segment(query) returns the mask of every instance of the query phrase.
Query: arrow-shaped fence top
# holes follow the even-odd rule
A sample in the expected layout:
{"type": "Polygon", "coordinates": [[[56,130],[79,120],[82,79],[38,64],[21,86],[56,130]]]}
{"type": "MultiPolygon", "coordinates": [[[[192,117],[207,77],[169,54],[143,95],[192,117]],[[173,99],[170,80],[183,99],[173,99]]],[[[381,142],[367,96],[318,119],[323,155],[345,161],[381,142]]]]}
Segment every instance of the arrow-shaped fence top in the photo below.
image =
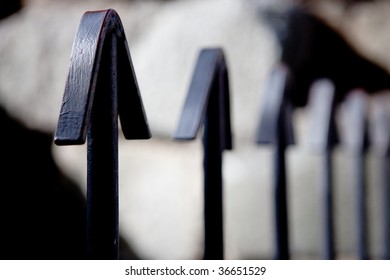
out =
{"type": "Polygon", "coordinates": [[[323,152],[327,149],[332,149],[339,144],[339,137],[335,119],[336,109],[335,87],[332,81],[327,79],[322,79],[313,83],[313,84],[310,90],[309,98],[311,127],[310,134],[308,137],[310,146],[315,150],[323,152]]]}
{"type": "Polygon", "coordinates": [[[264,95],[263,108],[260,120],[256,134],[256,144],[269,144],[274,145],[275,150],[274,157],[274,189],[275,223],[276,259],[289,259],[289,253],[288,222],[287,205],[287,176],[285,160],[285,150],[287,146],[294,143],[294,138],[292,124],[292,113],[288,98],[291,84],[291,79],[289,69],[285,66],[279,63],[274,69],[268,81],[264,95]]]}
{"type": "Polygon", "coordinates": [[[390,156],[390,130],[389,125],[390,121],[389,102],[390,99],[388,95],[378,95],[372,100],[372,104],[373,108],[371,112],[371,120],[370,124],[371,128],[371,135],[370,139],[376,153],[381,156],[390,156]]]}
{"type": "Polygon", "coordinates": [[[114,68],[111,73],[116,81],[112,86],[116,86],[117,96],[118,112],[121,123],[122,130],[126,139],[144,139],[151,138],[141,99],[135,74],[133,68],[123,27],[120,18],[113,9],[85,13],[82,18],[73,45],[70,66],[58,124],[55,136],[55,143],[58,145],[81,144],[85,143],[93,106],[97,83],[105,74],[101,66],[104,56],[111,56],[114,68]],[[105,50],[106,48],[111,49],[108,54],[105,50]]]}
{"type": "Polygon", "coordinates": [[[223,150],[232,149],[229,95],[228,74],[223,52],[220,48],[213,49],[204,49],[200,52],[186,100],[184,105],[179,124],[174,136],[175,139],[184,140],[191,140],[195,138],[202,124],[204,123],[203,136],[204,160],[204,218],[205,240],[204,259],[223,259],[224,255],[223,251],[223,214],[222,191],[223,187],[222,164],[222,154],[223,150]]]}
{"type": "Polygon", "coordinates": [[[292,109],[288,102],[288,97],[290,82],[291,84],[289,69],[283,65],[277,65],[273,71],[266,87],[265,94],[263,101],[263,108],[260,120],[256,134],[256,143],[261,144],[275,144],[281,136],[285,145],[289,145],[294,144],[294,137],[292,121],[292,109]]]}
{"type": "Polygon", "coordinates": [[[114,10],[86,12],[82,18],[76,35],[71,54],[71,61],[55,138],[55,144],[62,145],[84,144],[88,135],[87,204],[87,257],[93,259],[117,259],[119,255],[118,160],[118,114],[120,119],[125,139],[145,139],[150,138],[150,134],[138,88],[123,28],[119,17],[114,10]]]}
{"type": "Polygon", "coordinates": [[[368,96],[366,92],[360,89],[355,89],[349,93],[344,103],[345,115],[345,127],[344,132],[345,144],[348,149],[354,153],[365,153],[368,149],[371,144],[371,139],[369,138],[368,121],[368,111],[369,101],[368,96]]]}
{"type": "Polygon", "coordinates": [[[187,97],[183,109],[177,129],[173,138],[180,140],[191,140],[195,138],[202,124],[209,106],[214,108],[210,110],[219,110],[219,130],[214,133],[219,133],[221,142],[221,150],[228,150],[232,149],[232,143],[230,115],[230,109],[229,92],[227,68],[222,49],[217,48],[211,49],[204,49],[200,52],[187,97]],[[217,95],[217,104],[213,104],[209,101],[211,95],[217,95]]]}

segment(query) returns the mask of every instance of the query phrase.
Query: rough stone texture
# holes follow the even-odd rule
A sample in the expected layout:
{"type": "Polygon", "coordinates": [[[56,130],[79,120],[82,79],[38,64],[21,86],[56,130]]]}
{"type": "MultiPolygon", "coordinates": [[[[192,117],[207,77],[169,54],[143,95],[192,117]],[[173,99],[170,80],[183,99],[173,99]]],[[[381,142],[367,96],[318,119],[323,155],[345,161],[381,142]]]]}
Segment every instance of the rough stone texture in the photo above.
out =
{"type": "MultiPolygon", "coordinates": [[[[272,170],[271,157],[273,152],[267,147],[256,147],[252,142],[259,115],[263,87],[270,69],[278,58],[278,46],[270,28],[259,18],[258,9],[283,8],[292,1],[278,1],[278,7],[273,1],[239,0],[128,1],[109,2],[101,1],[54,1],[30,0],[20,12],[0,22],[0,102],[15,116],[32,128],[38,128],[52,133],[55,129],[63,93],[72,43],[80,18],[85,11],[114,7],[123,21],[146,112],[154,139],[147,141],[120,141],[120,215],[122,232],[141,257],[152,259],[185,259],[202,258],[202,158],[200,141],[185,144],[171,141],[170,137],[175,128],[190,80],[198,52],[203,47],[222,46],[225,50],[230,73],[232,114],[235,150],[224,154],[226,257],[231,259],[260,258],[272,258],[273,250],[271,182],[272,170]]],[[[291,242],[293,256],[297,258],[319,258],[320,244],[319,199],[316,179],[318,174],[318,155],[306,152],[300,142],[307,132],[305,110],[299,110],[295,116],[298,121],[298,145],[288,150],[291,183],[289,188],[291,215],[291,242]]],[[[368,55],[390,66],[390,58],[386,52],[389,41],[386,31],[390,22],[385,15],[390,9],[389,3],[381,2],[377,6],[366,4],[347,13],[348,21],[340,6],[331,4],[313,4],[313,8],[339,28],[368,55]]],[[[341,149],[337,154],[337,186],[338,249],[341,257],[354,258],[354,209],[350,173],[345,167],[350,160],[341,149]]],[[[84,187],[86,173],[86,147],[52,147],[58,162],[84,187]]],[[[380,236],[375,232],[374,256],[378,256],[380,236]]],[[[373,189],[372,204],[376,205],[377,190],[373,189]]]]}

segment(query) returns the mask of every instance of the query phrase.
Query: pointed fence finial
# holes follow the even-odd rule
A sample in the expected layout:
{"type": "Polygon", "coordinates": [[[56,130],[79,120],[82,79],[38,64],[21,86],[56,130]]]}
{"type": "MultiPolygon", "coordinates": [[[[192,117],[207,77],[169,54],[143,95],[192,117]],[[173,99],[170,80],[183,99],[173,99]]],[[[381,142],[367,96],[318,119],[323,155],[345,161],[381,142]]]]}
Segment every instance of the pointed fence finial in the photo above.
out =
{"type": "Polygon", "coordinates": [[[275,220],[275,231],[276,235],[275,240],[276,246],[275,259],[289,259],[290,255],[289,244],[289,233],[287,201],[287,179],[285,157],[285,151],[288,146],[294,144],[294,138],[292,122],[292,109],[288,100],[291,81],[289,70],[285,65],[277,65],[274,69],[267,83],[263,98],[263,107],[255,139],[257,144],[269,144],[274,145],[274,198],[275,220]]]}
{"type": "Polygon", "coordinates": [[[215,49],[204,49],[200,52],[189,90],[174,138],[178,140],[194,140],[202,124],[204,124],[203,136],[204,156],[204,200],[205,240],[204,259],[223,259],[223,231],[222,198],[222,151],[232,149],[232,141],[230,115],[229,86],[228,81],[228,73],[222,49],[217,48],[215,49]]]}
{"type": "Polygon", "coordinates": [[[86,12],[82,18],[73,45],[69,71],[59,119],[54,141],[58,145],[68,145],[83,144],[88,139],[87,210],[87,257],[91,259],[117,259],[119,255],[118,188],[118,114],[125,139],[147,139],[151,137],[143,107],[123,28],[119,17],[115,10],[109,10],[86,12]]]}

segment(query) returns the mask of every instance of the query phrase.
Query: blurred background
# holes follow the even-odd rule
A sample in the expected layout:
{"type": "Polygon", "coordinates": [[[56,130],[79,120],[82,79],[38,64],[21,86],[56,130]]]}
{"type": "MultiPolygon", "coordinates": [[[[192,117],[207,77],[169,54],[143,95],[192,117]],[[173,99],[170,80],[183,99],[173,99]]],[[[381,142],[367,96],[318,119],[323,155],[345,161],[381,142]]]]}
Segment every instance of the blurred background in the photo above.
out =
{"type": "MultiPolygon", "coordinates": [[[[389,1],[283,0],[171,0],[119,1],[25,0],[20,3],[8,0],[4,7],[0,24],[0,104],[10,116],[27,129],[53,136],[57,124],[68,68],[72,44],[82,15],[85,11],[112,8],[118,12],[124,26],[147,117],[153,138],[146,141],[125,141],[121,135],[119,146],[120,211],[120,229],[122,236],[136,257],[144,259],[201,259],[203,252],[203,210],[202,147],[200,139],[185,143],[172,141],[172,135],[177,125],[199,51],[205,47],[222,47],[225,52],[230,78],[233,143],[233,150],[224,152],[224,214],[225,258],[230,259],[273,259],[274,241],[272,191],[272,149],[268,146],[256,146],[254,138],[261,111],[264,89],[271,70],[280,58],[281,50],[275,31],[275,24],[267,15],[271,13],[281,14],[292,7],[303,7],[337,30],[361,55],[387,70],[390,66],[389,1]]],[[[318,181],[321,155],[307,148],[304,140],[310,137],[308,107],[301,107],[294,111],[294,123],[298,143],[287,150],[291,258],[321,259],[321,214],[318,181]]],[[[356,259],[356,221],[354,179],[351,165],[353,160],[342,144],[335,152],[335,185],[336,245],[338,258],[356,259]]],[[[383,251],[382,194],[376,174],[377,160],[374,153],[368,152],[369,188],[370,258],[381,258],[383,251]]],[[[80,193],[84,195],[86,186],[86,146],[57,147],[50,143],[50,150],[59,169],[78,186],[80,193]]],[[[29,214],[30,208],[23,208],[16,198],[23,193],[16,190],[14,196],[5,195],[22,209],[18,215],[18,241],[13,242],[23,257],[22,250],[36,241],[28,236],[38,229],[29,214]]],[[[15,157],[12,139],[3,150],[15,157]]],[[[40,189],[40,182],[35,182],[26,177],[29,188],[40,189]]],[[[16,166],[19,176],[23,177],[25,165],[16,166]]],[[[54,245],[63,242],[66,235],[53,239],[54,245]]],[[[20,187],[11,182],[4,184],[4,189],[20,187]]],[[[32,157],[31,164],[38,165],[39,154],[32,157]]],[[[57,218],[51,216],[44,224],[49,225],[57,218]]],[[[4,169],[7,174],[8,161],[4,158],[4,169]]],[[[72,208],[72,203],[64,203],[65,207],[72,208]]],[[[13,137],[5,132],[5,137],[13,137]]],[[[5,209],[3,213],[12,213],[5,209]]]]}

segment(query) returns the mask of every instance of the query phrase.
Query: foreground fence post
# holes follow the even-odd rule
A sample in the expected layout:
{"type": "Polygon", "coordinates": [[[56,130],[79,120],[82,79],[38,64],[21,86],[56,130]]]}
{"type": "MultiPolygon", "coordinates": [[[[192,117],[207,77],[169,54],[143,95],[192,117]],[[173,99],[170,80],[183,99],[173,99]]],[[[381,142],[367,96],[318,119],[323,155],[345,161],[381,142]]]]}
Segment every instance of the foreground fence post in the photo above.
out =
{"type": "Polygon", "coordinates": [[[287,185],[285,155],[285,151],[288,145],[294,144],[294,140],[291,115],[292,115],[292,109],[289,105],[287,96],[289,84],[289,73],[287,68],[283,66],[278,66],[273,72],[268,82],[263,101],[263,109],[256,135],[256,142],[259,144],[272,144],[275,146],[274,157],[274,185],[276,246],[276,259],[289,259],[290,255],[289,247],[287,191],[287,185]]]}
{"type": "Polygon", "coordinates": [[[352,151],[354,159],[354,174],[357,196],[357,211],[358,215],[357,219],[358,223],[357,231],[358,237],[358,259],[369,259],[368,244],[368,232],[367,209],[366,162],[365,157],[369,146],[368,137],[368,127],[367,116],[368,102],[367,97],[363,91],[359,90],[356,90],[351,92],[346,101],[347,117],[348,117],[346,139],[348,148],[352,151]]]}
{"type": "Polygon", "coordinates": [[[388,110],[389,102],[388,96],[379,96],[374,99],[373,105],[371,126],[372,138],[371,136],[372,143],[375,153],[378,158],[378,162],[379,166],[378,170],[380,178],[381,187],[380,191],[383,197],[382,201],[383,223],[383,247],[382,258],[388,260],[390,259],[390,168],[389,164],[390,158],[390,129],[389,125],[390,121],[390,114],[388,110]]]}
{"type": "Polygon", "coordinates": [[[310,143],[314,150],[319,151],[323,153],[323,168],[321,176],[321,191],[323,202],[323,229],[324,235],[323,242],[323,259],[335,259],[335,236],[333,208],[334,201],[333,194],[333,165],[332,156],[334,148],[339,142],[339,139],[336,127],[335,118],[335,89],[333,83],[329,80],[319,80],[312,85],[310,92],[309,101],[311,128],[309,137],[310,143]]]}
{"type": "Polygon", "coordinates": [[[203,141],[204,153],[204,222],[205,238],[204,259],[224,259],[223,238],[223,214],[222,193],[223,189],[222,166],[222,153],[225,149],[229,150],[232,149],[232,142],[230,116],[230,109],[228,75],[227,67],[222,49],[204,49],[200,52],[189,90],[174,138],[178,140],[194,140],[204,119],[203,141]]]}
{"type": "Polygon", "coordinates": [[[123,132],[126,139],[150,139],[150,134],[144,111],[123,28],[119,17],[114,10],[103,10],[105,11],[88,12],[83,15],[74,42],[71,55],[71,61],[57,129],[55,135],[55,144],[60,145],[72,145],[85,143],[88,134],[87,215],[87,257],[91,259],[118,259],[119,237],[118,206],[118,113],[120,118],[123,132]]]}

